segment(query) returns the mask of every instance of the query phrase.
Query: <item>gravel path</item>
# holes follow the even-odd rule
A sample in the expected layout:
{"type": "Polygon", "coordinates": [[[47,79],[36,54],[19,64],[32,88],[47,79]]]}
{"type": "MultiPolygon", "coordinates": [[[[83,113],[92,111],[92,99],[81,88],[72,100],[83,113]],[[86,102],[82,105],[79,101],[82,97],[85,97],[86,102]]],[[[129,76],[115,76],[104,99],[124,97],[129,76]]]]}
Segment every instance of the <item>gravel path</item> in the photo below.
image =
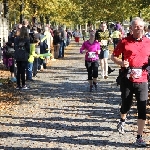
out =
{"type": "MultiPolygon", "coordinates": [[[[136,135],[137,125],[136,127],[135,107],[132,107],[126,125],[126,132],[123,136],[116,131],[116,127],[119,117],[119,105],[121,101],[119,89],[116,85],[115,79],[118,72],[117,66],[115,65],[109,59],[110,66],[117,69],[108,77],[110,78],[106,80],[99,77],[98,92],[88,93],[87,73],[84,64],[84,55],[79,54],[79,47],[74,43],[65,50],[65,58],[54,61],[52,61],[50,66],[47,71],[38,73],[39,78],[36,78],[36,82],[30,83],[31,89],[25,92],[20,92],[21,95],[27,94],[27,99],[21,99],[19,104],[14,106],[8,111],[1,112],[0,117],[0,149],[9,150],[81,150],[133,150],[138,149],[134,145],[136,135]]],[[[150,137],[146,132],[144,135],[145,141],[150,141],[150,137]]],[[[143,150],[150,149],[149,145],[148,148],[139,148],[143,150]]],[[[148,132],[147,126],[144,131],[148,132]]]]}

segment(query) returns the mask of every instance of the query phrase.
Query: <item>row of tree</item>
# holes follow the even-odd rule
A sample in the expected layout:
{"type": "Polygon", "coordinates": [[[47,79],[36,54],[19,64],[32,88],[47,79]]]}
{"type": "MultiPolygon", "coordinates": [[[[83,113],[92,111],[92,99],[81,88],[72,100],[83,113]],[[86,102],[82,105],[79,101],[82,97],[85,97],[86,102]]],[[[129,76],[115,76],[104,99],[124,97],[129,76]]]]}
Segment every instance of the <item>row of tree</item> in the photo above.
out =
{"type": "Polygon", "coordinates": [[[96,21],[102,20],[113,21],[122,21],[130,18],[130,16],[142,16],[144,19],[149,20],[150,12],[150,0],[106,0],[53,0],[14,0],[16,1],[8,0],[0,0],[4,5],[8,2],[8,11],[7,15],[6,15],[10,22],[14,24],[15,23],[20,21],[20,16],[22,16],[33,21],[35,21],[35,17],[38,22],[42,22],[42,23],[50,21],[51,23],[58,24],[65,24],[69,26],[69,25],[74,24],[82,24],[89,21],[93,23],[96,21]]]}

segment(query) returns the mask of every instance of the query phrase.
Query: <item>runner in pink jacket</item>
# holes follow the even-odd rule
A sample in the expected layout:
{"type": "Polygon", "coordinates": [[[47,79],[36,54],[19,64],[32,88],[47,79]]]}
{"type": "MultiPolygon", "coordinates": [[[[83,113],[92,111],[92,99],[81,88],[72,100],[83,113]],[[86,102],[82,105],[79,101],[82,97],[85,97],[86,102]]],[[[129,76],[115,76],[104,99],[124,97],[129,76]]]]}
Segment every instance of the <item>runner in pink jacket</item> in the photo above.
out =
{"type": "Polygon", "coordinates": [[[95,33],[96,32],[92,31],[90,33],[90,39],[86,41],[83,43],[81,49],[80,47],[80,52],[81,54],[85,53],[85,65],[87,69],[88,75],[88,79],[90,86],[90,92],[94,91],[93,90],[93,86],[94,86],[96,91],[97,89],[97,82],[98,72],[99,62],[98,64],[99,56],[98,56],[100,53],[100,46],[99,42],[95,41],[95,33]]]}

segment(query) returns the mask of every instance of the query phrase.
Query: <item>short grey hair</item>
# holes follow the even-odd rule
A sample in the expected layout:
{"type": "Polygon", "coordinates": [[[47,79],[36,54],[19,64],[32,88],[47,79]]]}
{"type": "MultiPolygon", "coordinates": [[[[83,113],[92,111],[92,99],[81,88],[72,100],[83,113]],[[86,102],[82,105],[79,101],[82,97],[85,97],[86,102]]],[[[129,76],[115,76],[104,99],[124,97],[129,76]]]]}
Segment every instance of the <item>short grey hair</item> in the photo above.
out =
{"type": "Polygon", "coordinates": [[[137,20],[143,22],[143,27],[145,24],[145,23],[142,18],[138,17],[134,17],[136,18],[133,18],[130,24],[132,27],[136,20],[137,22],[137,20]]]}

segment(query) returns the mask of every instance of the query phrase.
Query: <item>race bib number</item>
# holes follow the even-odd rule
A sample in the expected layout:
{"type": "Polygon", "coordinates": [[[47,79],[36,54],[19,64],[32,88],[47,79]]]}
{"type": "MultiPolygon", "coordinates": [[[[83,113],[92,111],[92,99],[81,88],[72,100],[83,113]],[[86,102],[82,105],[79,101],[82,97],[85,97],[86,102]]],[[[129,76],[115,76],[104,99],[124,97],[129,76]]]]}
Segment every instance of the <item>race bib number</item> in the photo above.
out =
{"type": "Polygon", "coordinates": [[[95,58],[96,56],[95,52],[88,52],[88,58],[95,58]]]}
{"type": "Polygon", "coordinates": [[[142,77],[142,69],[129,69],[128,76],[129,77],[134,78],[132,79],[137,79],[141,77],[142,77]]]}
{"type": "Polygon", "coordinates": [[[107,46],[108,42],[108,40],[101,40],[101,45],[106,46],[107,46]]]}

